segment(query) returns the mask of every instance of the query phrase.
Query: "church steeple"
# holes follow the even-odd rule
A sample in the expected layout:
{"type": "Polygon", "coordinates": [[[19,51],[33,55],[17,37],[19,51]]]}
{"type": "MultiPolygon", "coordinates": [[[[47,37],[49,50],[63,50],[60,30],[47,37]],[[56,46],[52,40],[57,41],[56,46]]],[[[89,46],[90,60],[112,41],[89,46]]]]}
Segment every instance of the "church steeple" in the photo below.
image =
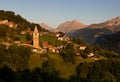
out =
{"type": "Polygon", "coordinates": [[[38,33],[38,30],[36,25],[34,31],[34,32],[38,33]]]}
{"type": "Polygon", "coordinates": [[[34,30],[33,37],[33,45],[35,48],[39,48],[39,33],[36,25],[34,30]]]}

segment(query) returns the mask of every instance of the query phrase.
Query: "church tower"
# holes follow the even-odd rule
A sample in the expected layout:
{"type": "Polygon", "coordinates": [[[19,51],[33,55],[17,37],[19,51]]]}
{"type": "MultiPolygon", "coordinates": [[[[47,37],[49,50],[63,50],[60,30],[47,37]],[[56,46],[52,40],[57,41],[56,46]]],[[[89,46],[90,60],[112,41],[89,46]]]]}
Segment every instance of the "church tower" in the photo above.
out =
{"type": "Polygon", "coordinates": [[[38,48],[39,48],[39,33],[37,28],[36,25],[33,33],[33,47],[38,48]]]}

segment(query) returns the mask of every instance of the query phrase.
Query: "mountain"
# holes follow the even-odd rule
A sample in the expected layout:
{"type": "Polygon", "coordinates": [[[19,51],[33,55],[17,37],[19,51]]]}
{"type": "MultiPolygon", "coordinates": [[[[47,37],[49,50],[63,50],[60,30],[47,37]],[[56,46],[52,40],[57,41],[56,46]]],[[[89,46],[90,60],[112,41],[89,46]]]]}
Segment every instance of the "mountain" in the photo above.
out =
{"type": "Polygon", "coordinates": [[[71,33],[75,31],[84,27],[85,27],[85,25],[81,23],[77,20],[76,19],[72,21],[68,21],[59,25],[56,30],[59,31],[60,31],[66,34],[71,33]]]}
{"type": "Polygon", "coordinates": [[[114,18],[110,20],[100,23],[96,24],[92,24],[88,26],[87,26],[84,28],[78,30],[70,34],[69,33],[69,37],[77,37],[82,36],[84,40],[87,44],[91,44],[95,42],[97,38],[105,35],[109,35],[115,32],[116,32],[120,31],[120,17],[115,17],[117,18],[114,18]]]}
{"type": "Polygon", "coordinates": [[[117,17],[107,21],[107,25],[110,26],[115,26],[120,25],[120,16],[118,17],[117,17]]]}
{"type": "Polygon", "coordinates": [[[100,45],[102,49],[105,49],[110,51],[114,51],[120,53],[120,32],[116,32],[118,33],[115,33],[111,35],[108,36],[102,40],[96,43],[100,45]]]}
{"type": "Polygon", "coordinates": [[[51,27],[44,23],[41,23],[40,25],[41,27],[46,29],[47,30],[51,32],[54,32],[55,30],[55,29],[51,27]]]}
{"type": "Polygon", "coordinates": [[[90,28],[84,28],[79,30],[78,30],[73,33],[68,35],[70,37],[77,37],[81,36],[86,44],[93,44],[96,40],[97,38],[104,35],[108,35],[112,34],[112,31],[106,28],[100,28],[96,29],[90,28]]]}
{"type": "Polygon", "coordinates": [[[116,17],[104,22],[96,24],[92,24],[87,27],[88,28],[106,28],[114,32],[116,29],[120,27],[120,16],[116,17]]]}

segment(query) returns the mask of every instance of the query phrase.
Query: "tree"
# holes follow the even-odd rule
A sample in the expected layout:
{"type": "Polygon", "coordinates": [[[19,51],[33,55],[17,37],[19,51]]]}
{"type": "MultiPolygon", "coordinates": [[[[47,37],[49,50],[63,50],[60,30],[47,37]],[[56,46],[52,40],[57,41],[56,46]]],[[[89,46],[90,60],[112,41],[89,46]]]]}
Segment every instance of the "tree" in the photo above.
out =
{"type": "Polygon", "coordinates": [[[80,77],[78,78],[85,79],[88,77],[89,69],[89,64],[85,62],[86,63],[80,63],[76,69],[77,75],[80,77]]]}
{"type": "Polygon", "coordinates": [[[73,40],[72,41],[78,44],[85,44],[83,42],[83,38],[81,37],[76,37],[78,38],[73,38],[73,40]]]}
{"type": "Polygon", "coordinates": [[[14,37],[14,41],[19,40],[20,40],[20,37],[16,36],[14,37]]]}
{"type": "Polygon", "coordinates": [[[75,63],[75,53],[74,48],[72,44],[67,44],[67,45],[63,52],[60,54],[63,58],[65,62],[70,62],[75,63]]]}
{"type": "Polygon", "coordinates": [[[89,47],[85,48],[84,52],[88,54],[93,51],[92,47],[91,46],[87,46],[89,47]]]}
{"type": "Polygon", "coordinates": [[[80,81],[85,82],[119,82],[120,80],[119,76],[120,76],[118,73],[120,72],[119,68],[120,70],[120,60],[118,59],[109,59],[107,60],[101,60],[89,63],[84,62],[86,63],[81,63],[76,67],[76,71],[77,75],[78,76],[80,81]]]}
{"type": "Polygon", "coordinates": [[[42,67],[41,69],[43,73],[45,73],[49,75],[56,75],[57,73],[56,69],[53,62],[48,60],[48,61],[43,62],[42,67]]]}
{"type": "Polygon", "coordinates": [[[0,63],[2,63],[5,59],[6,53],[7,49],[6,51],[6,46],[2,44],[0,44],[0,63]]]}
{"type": "Polygon", "coordinates": [[[8,65],[10,65],[11,68],[15,71],[26,69],[28,64],[28,60],[31,53],[31,52],[30,48],[22,46],[12,45],[8,48],[8,53],[6,61],[8,65]]]}
{"type": "Polygon", "coordinates": [[[5,59],[5,54],[6,56],[5,52],[0,49],[0,63],[2,63],[5,59]]]}
{"type": "Polygon", "coordinates": [[[26,35],[26,40],[28,41],[32,41],[33,37],[28,33],[26,35]]]}
{"type": "Polygon", "coordinates": [[[62,53],[61,54],[65,62],[70,62],[75,63],[75,52],[70,50],[67,50],[62,53]]]}
{"type": "Polygon", "coordinates": [[[7,34],[6,31],[6,27],[7,26],[3,25],[1,26],[0,27],[0,36],[1,38],[5,38],[7,34]]]}

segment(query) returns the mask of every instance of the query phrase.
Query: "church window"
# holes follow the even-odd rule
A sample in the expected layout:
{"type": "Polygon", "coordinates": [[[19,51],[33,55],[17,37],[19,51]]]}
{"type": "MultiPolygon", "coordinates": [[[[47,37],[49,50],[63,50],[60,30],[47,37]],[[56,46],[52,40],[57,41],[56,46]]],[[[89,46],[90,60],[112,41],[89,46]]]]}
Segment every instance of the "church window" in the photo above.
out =
{"type": "Polygon", "coordinates": [[[37,36],[37,33],[35,33],[35,36],[37,36]]]}

